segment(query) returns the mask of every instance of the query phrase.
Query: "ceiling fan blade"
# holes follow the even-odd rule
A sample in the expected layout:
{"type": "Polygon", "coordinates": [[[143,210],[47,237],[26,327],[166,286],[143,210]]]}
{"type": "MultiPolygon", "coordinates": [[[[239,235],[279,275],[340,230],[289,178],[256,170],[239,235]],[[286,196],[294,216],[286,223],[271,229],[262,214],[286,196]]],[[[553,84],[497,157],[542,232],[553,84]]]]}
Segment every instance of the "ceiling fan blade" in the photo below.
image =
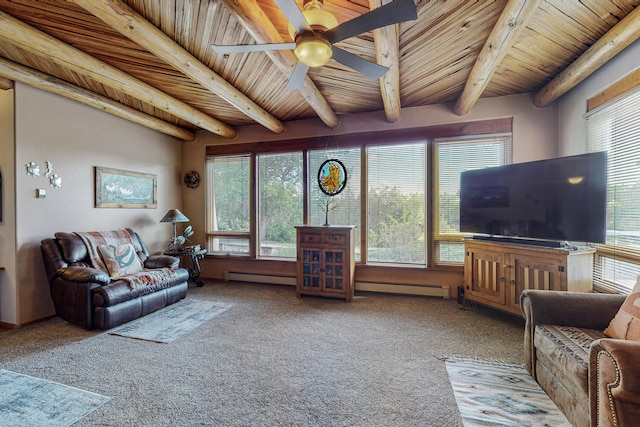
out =
{"type": "Polygon", "coordinates": [[[262,44],[240,45],[212,45],[212,49],[217,53],[221,54],[238,53],[261,51],[282,50],[295,49],[296,45],[295,43],[274,43],[272,44],[262,44]]]}
{"type": "Polygon", "coordinates": [[[285,87],[286,90],[300,89],[303,86],[306,75],[309,68],[308,66],[300,61],[298,61],[294,69],[290,78],[285,87]]]}
{"type": "Polygon", "coordinates": [[[310,26],[306,20],[302,12],[294,0],[273,0],[294,28],[298,34],[305,32],[313,32],[310,26]]]}
{"type": "Polygon", "coordinates": [[[376,63],[372,62],[339,48],[332,46],[332,59],[333,59],[363,74],[373,80],[377,80],[383,76],[388,71],[388,67],[382,66],[376,63]]]}
{"type": "Polygon", "coordinates": [[[413,0],[396,0],[392,2],[380,7],[344,23],[343,23],[323,34],[327,39],[332,44],[369,31],[386,26],[410,20],[417,20],[417,10],[413,0]]]}

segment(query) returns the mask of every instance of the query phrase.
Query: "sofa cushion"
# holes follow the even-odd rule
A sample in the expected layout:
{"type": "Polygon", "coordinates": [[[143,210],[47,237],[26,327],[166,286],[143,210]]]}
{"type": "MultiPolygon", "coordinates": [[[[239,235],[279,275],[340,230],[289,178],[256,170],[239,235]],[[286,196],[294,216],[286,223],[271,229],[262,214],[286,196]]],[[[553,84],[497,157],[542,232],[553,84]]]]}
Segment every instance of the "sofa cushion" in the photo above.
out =
{"type": "Polygon", "coordinates": [[[118,280],[114,280],[106,286],[99,287],[93,290],[91,299],[93,306],[106,307],[111,306],[145,295],[155,292],[162,289],[166,289],[179,284],[184,283],[188,280],[189,274],[187,270],[183,268],[175,269],[175,274],[171,276],[171,280],[160,283],[156,283],[138,287],[133,289],[127,281],[122,277],[118,280]]]}
{"type": "Polygon", "coordinates": [[[88,259],[88,253],[86,247],[80,238],[74,233],[58,232],[54,234],[60,247],[63,258],[66,262],[72,264],[88,259]]]}
{"type": "Polygon", "coordinates": [[[605,335],[612,338],[625,339],[640,341],[640,276],[635,286],[631,292],[626,298],[615,317],[611,321],[609,325],[604,331],[605,335]]]}
{"type": "Polygon", "coordinates": [[[143,266],[131,242],[115,246],[113,245],[98,245],[98,251],[111,277],[115,277],[123,275],[137,273],[143,270],[143,266]]]}
{"type": "Polygon", "coordinates": [[[588,376],[589,350],[592,342],[597,339],[603,338],[604,334],[600,331],[590,329],[567,326],[545,325],[536,325],[534,343],[538,355],[545,355],[547,359],[546,363],[554,365],[546,367],[564,383],[570,381],[574,384],[564,384],[567,389],[582,390],[582,393],[588,396],[588,376]]]}

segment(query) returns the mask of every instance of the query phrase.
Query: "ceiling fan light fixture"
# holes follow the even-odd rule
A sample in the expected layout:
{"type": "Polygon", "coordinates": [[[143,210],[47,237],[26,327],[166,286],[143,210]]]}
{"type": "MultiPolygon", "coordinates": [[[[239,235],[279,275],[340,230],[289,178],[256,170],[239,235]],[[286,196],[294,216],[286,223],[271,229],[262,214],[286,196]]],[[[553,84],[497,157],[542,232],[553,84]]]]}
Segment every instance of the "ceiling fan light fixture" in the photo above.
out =
{"type": "Polygon", "coordinates": [[[321,37],[310,35],[312,36],[299,36],[296,41],[297,45],[294,51],[294,53],[298,60],[310,67],[318,67],[324,65],[331,59],[332,53],[331,45],[328,41],[321,37]]]}

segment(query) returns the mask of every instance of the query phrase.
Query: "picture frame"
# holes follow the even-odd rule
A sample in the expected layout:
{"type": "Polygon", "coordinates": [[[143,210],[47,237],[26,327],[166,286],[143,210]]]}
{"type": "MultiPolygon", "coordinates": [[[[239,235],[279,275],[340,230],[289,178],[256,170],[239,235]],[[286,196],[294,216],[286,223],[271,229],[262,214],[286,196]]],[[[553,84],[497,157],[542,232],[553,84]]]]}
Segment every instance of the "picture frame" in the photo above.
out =
{"type": "Polygon", "coordinates": [[[157,176],[154,174],[135,172],[111,168],[95,166],[95,204],[96,208],[157,208],[157,176]]]}

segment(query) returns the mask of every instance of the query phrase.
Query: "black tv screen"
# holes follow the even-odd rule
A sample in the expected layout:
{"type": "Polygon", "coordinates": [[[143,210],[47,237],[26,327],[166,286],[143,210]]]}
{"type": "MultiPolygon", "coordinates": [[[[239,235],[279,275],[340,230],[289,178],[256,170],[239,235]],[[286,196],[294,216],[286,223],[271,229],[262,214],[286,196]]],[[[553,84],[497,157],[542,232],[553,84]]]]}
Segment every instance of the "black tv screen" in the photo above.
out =
{"type": "Polygon", "coordinates": [[[460,201],[460,232],[479,233],[490,236],[503,236],[562,241],[604,243],[606,232],[606,152],[586,154],[461,172],[460,201]]]}

